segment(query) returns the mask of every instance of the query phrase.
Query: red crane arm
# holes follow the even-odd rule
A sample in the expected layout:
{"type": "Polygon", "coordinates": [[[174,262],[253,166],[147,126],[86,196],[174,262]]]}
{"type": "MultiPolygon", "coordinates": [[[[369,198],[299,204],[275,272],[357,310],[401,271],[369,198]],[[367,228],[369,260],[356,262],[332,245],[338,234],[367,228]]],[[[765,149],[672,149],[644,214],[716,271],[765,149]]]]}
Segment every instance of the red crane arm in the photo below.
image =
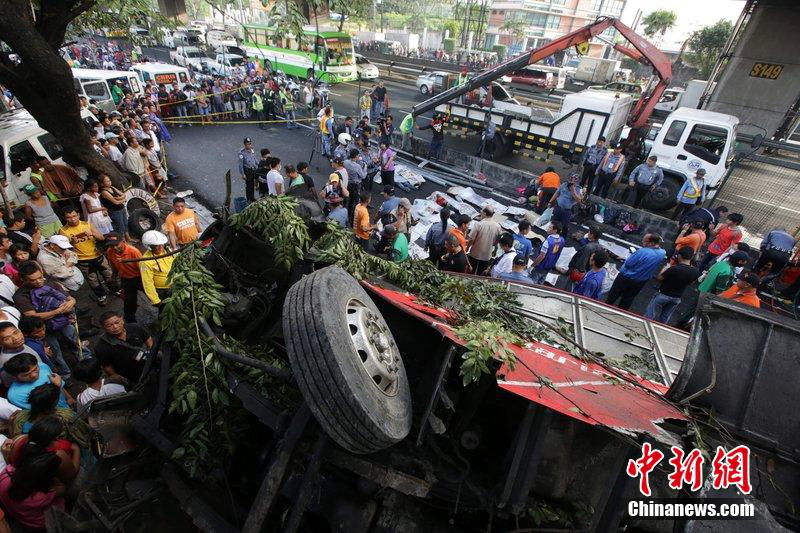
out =
{"type": "Polygon", "coordinates": [[[620,52],[638,61],[652,65],[660,81],[651,92],[640,99],[630,116],[629,123],[632,127],[639,127],[644,125],[661,95],[671,81],[671,68],[668,58],[650,43],[616,18],[600,18],[595,22],[559,38],[543,46],[521,54],[479,74],[466,82],[443,92],[413,107],[412,114],[418,116],[436,107],[482,86],[486,86],[498,78],[544,59],[557,52],[588,41],[597,36],[610,27],[616,28],[631,44],[632,48],[621,45],[613,46],[620,52]]]}

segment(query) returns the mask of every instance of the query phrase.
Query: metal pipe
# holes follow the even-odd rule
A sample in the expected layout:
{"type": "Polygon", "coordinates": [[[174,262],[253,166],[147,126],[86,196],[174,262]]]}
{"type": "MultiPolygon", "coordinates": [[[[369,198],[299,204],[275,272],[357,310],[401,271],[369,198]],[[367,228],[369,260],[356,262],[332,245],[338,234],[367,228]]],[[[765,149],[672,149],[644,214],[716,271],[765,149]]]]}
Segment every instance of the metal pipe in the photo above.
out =
{"type": "Polygon", "coordinates": [[[259,369],[272,377],[288,382],[293,381],[292,375],[289,370],[283,369],[247,356],[237,354],[226,349],[212,330],[206,320],[201,318],[198,322],[204,334],[210,338],[214,345],[216,354],[224,358],[237,363],[259,369]]]}

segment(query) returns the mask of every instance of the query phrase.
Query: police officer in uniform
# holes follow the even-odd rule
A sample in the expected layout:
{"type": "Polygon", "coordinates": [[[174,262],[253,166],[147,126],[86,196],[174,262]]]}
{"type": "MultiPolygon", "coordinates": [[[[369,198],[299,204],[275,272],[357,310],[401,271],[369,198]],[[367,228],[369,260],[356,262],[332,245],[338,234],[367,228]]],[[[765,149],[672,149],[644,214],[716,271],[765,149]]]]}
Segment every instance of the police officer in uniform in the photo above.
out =
{"type": "Polygon", "coordinates": [[[252,140],[247,136],[244,140],[244,147],[240,150],[238,155],[239,161],[239,170],[240,174],[245,181],[245,194],[248,202],[252,202],[256,199],[254,198],[255,190],[255,175],[258,164],[258,159],[252,146],[252,140]]]}

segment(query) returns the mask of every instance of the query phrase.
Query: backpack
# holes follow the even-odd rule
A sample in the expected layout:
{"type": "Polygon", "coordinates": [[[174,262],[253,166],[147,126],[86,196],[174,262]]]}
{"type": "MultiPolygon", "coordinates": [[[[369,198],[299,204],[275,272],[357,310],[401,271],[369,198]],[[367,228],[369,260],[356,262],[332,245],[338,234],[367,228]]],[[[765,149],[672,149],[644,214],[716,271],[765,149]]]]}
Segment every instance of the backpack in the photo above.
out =
{"type": "MultiPolygon", "coordinates": [[[[43,287],[37,288],[30,291],[31,304],[38,313],[53,311],[59,307],[67,300],[68,296],[62,292],[48,285],[44,285],[43,287]]],[[[53,331],[59,331],[71,322],[67,313],[63,313],[46,320],[47,328],[53,331]]]]}

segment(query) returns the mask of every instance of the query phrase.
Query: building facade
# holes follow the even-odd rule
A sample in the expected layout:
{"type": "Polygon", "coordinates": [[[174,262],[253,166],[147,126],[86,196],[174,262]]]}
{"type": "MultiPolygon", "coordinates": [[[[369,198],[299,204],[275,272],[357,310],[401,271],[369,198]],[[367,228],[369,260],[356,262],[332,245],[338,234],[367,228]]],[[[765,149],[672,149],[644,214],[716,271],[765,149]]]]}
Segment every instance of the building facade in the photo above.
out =
{"type": "MultiPolygon", "coordinates": [[[[488,49],[497,44],[507,45],[509,55],[541,46],[565,34],[573,31],[592,22],[601,16],[620,17],[627,0],[493,0],[491,7],[484,46],[488,49]]],[[[591,43],[589,55],[599,56],[603,54],[605,47],[602,43],[591,43]]],[[[608,32],[609,39],[613,38],[614,29],[608,32]]]]}

